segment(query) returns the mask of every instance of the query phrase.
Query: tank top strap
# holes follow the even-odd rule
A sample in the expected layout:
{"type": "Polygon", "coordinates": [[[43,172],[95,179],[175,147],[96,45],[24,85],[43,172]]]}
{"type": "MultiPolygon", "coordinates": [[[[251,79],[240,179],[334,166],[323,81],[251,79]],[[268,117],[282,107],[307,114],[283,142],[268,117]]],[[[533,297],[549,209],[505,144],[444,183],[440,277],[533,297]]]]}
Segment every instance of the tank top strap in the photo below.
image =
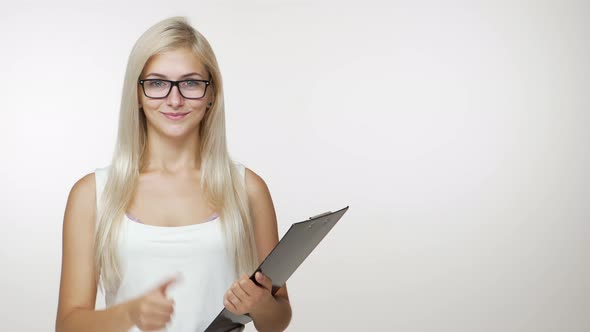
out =
{"type": "Polygon", "coordinates": [[[107,181],[108,171],[108,166],[104,167],[99,167],[95,168],[95,172],[96,192],[96,206],[98,207],[100,200],[102,194],[107,181]]]}
{"type": "Polygon", "coordinates": [[[245,178],[245,171],[246,167],[242,163],[236,162],[234,162],[241,176],[242,180],[242,182],[245,188],[246,183],[245,178]]]}

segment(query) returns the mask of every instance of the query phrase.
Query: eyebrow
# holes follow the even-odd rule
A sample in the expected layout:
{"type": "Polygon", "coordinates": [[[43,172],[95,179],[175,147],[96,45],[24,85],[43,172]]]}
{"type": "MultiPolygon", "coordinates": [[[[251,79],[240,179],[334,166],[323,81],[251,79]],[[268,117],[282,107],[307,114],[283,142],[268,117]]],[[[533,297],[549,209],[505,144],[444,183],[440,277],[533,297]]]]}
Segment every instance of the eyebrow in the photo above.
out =
{"type": "MultiPolygon", "coordinates": [[[[200,74],[196,72],[192,72],[183,75],[179,77],[182,78],[188,77],[194,75],[200,76],[201,78],[204,77],[200,74]]],[[[163,78],[167,78],[167,76],[162,74],[156,73],[150,73],[145,76],[145,77],[152,76],[160,77],[163,78]]]]}

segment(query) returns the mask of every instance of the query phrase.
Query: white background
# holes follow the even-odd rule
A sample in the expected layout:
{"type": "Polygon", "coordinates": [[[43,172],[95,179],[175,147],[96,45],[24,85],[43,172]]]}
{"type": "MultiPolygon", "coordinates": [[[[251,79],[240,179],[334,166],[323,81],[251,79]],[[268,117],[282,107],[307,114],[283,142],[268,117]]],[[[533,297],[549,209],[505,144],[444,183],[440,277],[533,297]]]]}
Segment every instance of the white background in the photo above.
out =
{"type": "Polygon", "coordinates": [[[115,140],[124,72],[131,47],[147,27],[168,16],[183,15],[208,38],[216,53],[225,83],[228,139],[231,155],[264,178],[273,195],[281,237],[291,224],[328,210],[351,208],[288,282],[294,317],[288,331],[590,331],[590,159],[589,155],[590,99],[590,6],[587,1],[227,1],[159,1],[49,2],[2,2],[0,9],[0,149],[2,158],[0,172],[0,320],[3,331],[54,331],[61,262],[61,230],[67,194],[77,179],[109,163],[115,140]]]}

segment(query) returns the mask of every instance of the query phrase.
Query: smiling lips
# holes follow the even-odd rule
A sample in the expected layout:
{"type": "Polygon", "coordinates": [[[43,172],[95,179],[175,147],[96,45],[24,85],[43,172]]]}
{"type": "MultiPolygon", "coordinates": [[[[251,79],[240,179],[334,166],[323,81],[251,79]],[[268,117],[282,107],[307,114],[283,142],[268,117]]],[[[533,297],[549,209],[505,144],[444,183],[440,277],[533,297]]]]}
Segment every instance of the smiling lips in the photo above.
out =
{"type": "Polygon", "coordinates": [[[188,112],[184,113],[161,113],[169,119],[174,120],[178,120],[183,118],[188,114],[191,112],[188,112]]]}

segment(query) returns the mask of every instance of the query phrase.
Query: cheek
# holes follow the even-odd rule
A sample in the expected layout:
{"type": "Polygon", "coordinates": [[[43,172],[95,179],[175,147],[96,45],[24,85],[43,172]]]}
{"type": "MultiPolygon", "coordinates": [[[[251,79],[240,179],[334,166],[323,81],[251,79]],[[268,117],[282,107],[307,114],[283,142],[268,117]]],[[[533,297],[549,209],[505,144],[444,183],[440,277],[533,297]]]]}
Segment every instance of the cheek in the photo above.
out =
{"type": "MultiPolygon", "coordinates": [[[[195,103],[186,108],[187,110],[191,110],[192,114],[195,118],[202,119],[203,119],[207,111],[206,108],[206,104],[204,103],[195,103]]],[[[188,106],[190,105],[185,105],[188,106]]]]}
{"type": "Polygon", "coordinates": [[[154,101],[154,100],[148,98],[144,95],[143,91],[140,86],[138,93],[138,101],[140,105],[145,105],[150,103],[154,101]]]}
{"type": "Polygon", "coordinates": [[[198,100],[192,101],[190,103],[191,109],[196,110],[205,110],[207,103],[206,99],[200,99],[202,100],[198,100]]]}
{"type": "Polygon", "coordinates": [[[142,103],[144,109],[151,110],[159,110],[164,101],[162,98],[162,100],[154,99],[143,98],[142,103]]]}
{"type": "Polygon", "coordinates": [[[201,122],[204,120],[206,112],[205,111],[204,106],[203,108],[193,109],[193,114],[190,114],[194,116],[193,119],[193,121],[197,122],[201,122]]]}

